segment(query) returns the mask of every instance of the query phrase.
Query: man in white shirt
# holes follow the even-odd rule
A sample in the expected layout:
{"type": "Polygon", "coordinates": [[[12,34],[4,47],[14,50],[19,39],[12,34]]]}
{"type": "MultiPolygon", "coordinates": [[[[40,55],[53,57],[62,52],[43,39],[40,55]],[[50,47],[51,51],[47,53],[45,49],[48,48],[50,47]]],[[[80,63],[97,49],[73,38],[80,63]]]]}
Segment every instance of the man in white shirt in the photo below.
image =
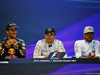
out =
{"type": "Polygon", "coordinates": [[[100,45],[99,41],[95,40],[93,40],[94,36],[94,28],[90,26],[86,26],[84,30],[84,35],[83,33],[84,40],[79,40],[75,42],[75,52],[76,58],[99,58],[100,56],[100,45]]]}
{"type": "MultiPolygon", "coordinates": [[[[55,29],[50,27],[51,28],[46,28],[44,36],[45,36],[45,39],[39,40],[36,45],[34,52],[33,58],[47,58],[50,53],[53,52],[66,52],[66,51],[64,48],[63,43],[59,40],[55,40],[56,34],[55,29]]],[[[67,53],[66,53],[65,58],[67,58],[67,53]]]]}

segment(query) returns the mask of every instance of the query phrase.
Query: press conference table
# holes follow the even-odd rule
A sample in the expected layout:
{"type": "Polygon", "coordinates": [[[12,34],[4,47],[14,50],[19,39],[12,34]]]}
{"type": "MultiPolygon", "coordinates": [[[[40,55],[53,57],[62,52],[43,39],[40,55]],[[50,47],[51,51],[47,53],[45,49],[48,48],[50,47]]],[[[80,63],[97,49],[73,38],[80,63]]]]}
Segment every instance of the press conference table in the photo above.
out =
{"type": "Polygon", "coordinates": [[[65,59],[51,59],[53,60],[47,59],[38,59],[26,58],[28,59],[22,58],[23,59],[19,58],[21,59],[13,59],[9,61],[1,61],[4,63],[0,63],[0,75],[2,74],[3,75],[50,75],[48,74],[55,75],[66,75],[64,72],[68,71],[66,70],[69,68],[67,68],[69,64],[72,65],[70,64],[79,65],[77,64],[81,65],[82,64],[84,66],[88,64],[95,64],[99,66],[100,66],[99,62],[100,64],[100,61],[97,59],[73,59],[71,58],[67,59],[69,58],[65,59]],[[56,70],[60,70],[57,72],[62,71],[58,74],[53,73],[58,71],[56,70]],[[66,71],[62,70],[59,69],[61,69],[64,68],[66,71]],[[63,72],[65,74],[62,74],[63,72]],[[63,67],[65,67],[66,65],[66,68],[63,67]]]}

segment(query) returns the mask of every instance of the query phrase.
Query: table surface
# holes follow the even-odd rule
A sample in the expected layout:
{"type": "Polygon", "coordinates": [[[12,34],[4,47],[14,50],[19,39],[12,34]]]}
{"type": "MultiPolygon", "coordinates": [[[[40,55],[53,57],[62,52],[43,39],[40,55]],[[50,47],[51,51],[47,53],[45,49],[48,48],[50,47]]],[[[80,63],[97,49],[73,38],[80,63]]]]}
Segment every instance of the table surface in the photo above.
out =
{"type": "MultiPolygon", "coordinates": [[[[57,75],[67,75],[64,73],[68,71],[68,72],[73,69],[73,71],[78,68],[76,66],[82,67],[86,66],[86,68],[89,68],[91,65],[93,66],[92,68],[96,68],[96,67],[100,66],[99,62],[100,64],[100,61],[97,59],[73,59],[69,58],[60,60],[56,59],[51,59],[53,60],[47,59],[36,59],[30,58],[24,59],[26,58],[21,58],[19,59],[13,59],[9,61],[1,61],[4,62],[9,62],[7,63],[0,63],[0,74],[5,75],[9,75],[7,74],[12,75],[55,75],[57,74],[51,74],[49,73],[54,73],[54,72],[58,73],[57,75]],[[60,70],[61,72],[59,73],[57,72],[60,72],[56,70],[60,70]],[[64,69],[64,70],[61,69],[65,68],[64,69]],[[97,65],[95,66],[94,66],[93,65],[97,65]],[[62,74],[63,73],[65,74],[62,74]]],[[[69,75],[71,75],[70,73],[69,75]]],[[[80,71],[80,68],[79,69],[80,71]]]]}

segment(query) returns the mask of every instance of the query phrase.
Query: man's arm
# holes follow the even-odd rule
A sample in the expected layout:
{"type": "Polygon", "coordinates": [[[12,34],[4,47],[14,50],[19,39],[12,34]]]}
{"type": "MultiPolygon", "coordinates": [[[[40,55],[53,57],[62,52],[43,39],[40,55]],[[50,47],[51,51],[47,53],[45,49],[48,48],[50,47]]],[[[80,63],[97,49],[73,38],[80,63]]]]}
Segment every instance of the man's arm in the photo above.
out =
{"type": "MultiPolygon", "coordinates": [[[[60,41],[59,40],[60,46],[59,52],[66,52],[66,51],[62,42],[60,41]]],[[[64,57],[65,58],[67,58],[67,52],[64,57]]]]}
{"type": "Polygon", "coordinates": [[[100,42],[98,40],[96,46],[95,56],[100,58],[100,42]]]}
{"type": "Polygon", "coordinates": [[[0,59],[5,59],[6,54],[7,55],[11,55],[8,53],[8,48],[6,46],[5,41],[1,40],[0,41],[0,59]],[[3,42],[2,43],[2,41],[3,41],[3,42]]]}
{"type": "Polygon", "coordinates": [[[91,55],[91,53],[89,53],[87,57],[83,57],[81,56],[78,58],[100,58],[97,56],[91,55]]]}
{"type": "Polygon", "coordinates": [[[41,53],[41,46],[40,48],[41,44],[41,40],[39,40],[36,45],[34,51],[33,58],[44,58],[46,56],[42,56],[41,53]]]}
{"type": "Polygon", "coordinates": [[[79,41],[76,41],[74,45],[74,47],[76,58],[83,58],[82,55],[81,50],[81,46],[79,41]]]}

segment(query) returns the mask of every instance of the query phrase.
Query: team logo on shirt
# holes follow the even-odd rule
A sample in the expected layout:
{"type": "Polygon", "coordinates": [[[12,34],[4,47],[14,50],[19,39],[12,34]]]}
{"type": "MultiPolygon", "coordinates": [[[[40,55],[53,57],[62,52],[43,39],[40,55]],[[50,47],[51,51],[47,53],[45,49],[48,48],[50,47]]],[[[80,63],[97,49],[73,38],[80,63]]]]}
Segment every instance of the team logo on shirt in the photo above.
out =
{"type": "Polygon", "coordinates": [[[43,52],[47,52],[47,50],[42,50],[43,52]]]}
{"type": "Polygon", "coordinates": [[[0,49],[2,49],[2,47],[0,45],[0,49]]]}
{"type": "Polygon", "coordinates": [[[11,47],[8,51],[8,53],[13,54],[15,53],[15,50],[12,48],[11,47]]]}
{"type": "Polygon", "coordinates": [[[22,49],[27,49],[24,47],[22,47],[22,49]]]}
{"type": "Polygon", "coordinates": [[[25,43],[22,43],[22,46],[25,46],[25,43]]]}
{"type": "Polygon", "coordinates": [[[56,45],[54,45],[54,49],[56,49],[56,45]]]}

